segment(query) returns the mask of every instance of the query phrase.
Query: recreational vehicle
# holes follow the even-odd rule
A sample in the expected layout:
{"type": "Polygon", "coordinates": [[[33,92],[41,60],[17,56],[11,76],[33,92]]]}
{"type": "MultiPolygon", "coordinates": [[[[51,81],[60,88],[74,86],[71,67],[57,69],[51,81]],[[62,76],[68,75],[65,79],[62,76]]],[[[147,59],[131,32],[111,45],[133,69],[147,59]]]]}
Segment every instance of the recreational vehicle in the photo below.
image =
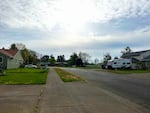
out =
{"type": "Polygon", "coordinates": [[[119,58],[121,59],[115,59],[112,61],[108,61],[106,68],[109,69],[130,69],[132,67],[132,63],[131,59],[123,59],[119,58]]]}

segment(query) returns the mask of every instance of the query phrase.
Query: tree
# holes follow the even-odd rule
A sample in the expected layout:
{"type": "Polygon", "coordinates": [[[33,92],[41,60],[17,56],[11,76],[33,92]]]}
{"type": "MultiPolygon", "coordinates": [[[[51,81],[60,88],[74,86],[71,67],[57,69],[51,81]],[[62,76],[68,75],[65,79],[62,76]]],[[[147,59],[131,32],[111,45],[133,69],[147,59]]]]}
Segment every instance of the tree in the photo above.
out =
{"type": "Polygon", "coordinates": [[[23,56],[24,62],[25,64],[29,64],[29,59],[30,53],[28,49],[26,48],[23,50],[21,50],[22,58],[23,56]]]}
{"type": "Polygon", "coordinates": [[[78,57],[77,53],[74,52],[70,57],[69,62],[70,65],[76,65],[76,64],[78,57]]]}
{"type": "Polygon", "coordinates": [[[65,62],[65,56],[64,55],[61,55],[57,56],[57,62],[65,62]]]}
{"type": "Polygon", "coordinates": [[[107,64],[108,61],[111,60],[112,57],[111,56],[109,53],[106,53],[104,56],[104,64],[107,64]]]}
{"type": "Polygon", "coordinates": [[[51,54],[49,61],[52,65],[54,65],[56,61],[54,56],[52,55],[51,54]]]}
{"type": "Polygon", "coordinates": [[[11,43],[10,49],[16,50],[17,48],[15,43],[13,43],[12,45],[11,43]]]}
{"type": "Polygon", "coordinates": [[[24,44],[20,43],[13,43],[12,45],[11,43],[10,49],[11,49],[24,50],[26,48],[24,44]]]}
{"type": "Polygon", "coordinates": [[[81,58],[84,64],[88,64],[89,61],[91,57],[88,53],[82,52],[79,53],[79,58],[81,58]]]}
{"type": "Polygon", "coordinates": [[[82,67],[83,65],[82,59],[81,58],[77,58],[76,63],[77,68],[78,67],[82,67]]]}
{"type": "Polygon", "coordinates": [[[132,52],[131,48],[128,46],[125,48],[123,48],[125,49],[121,51],[123,57],[123,55],[124,55],[132,52]]]}
{"type": "Polygon", "coordinates": [[[49,56],[48,55],[44,55],[41,59],[42,62],[48,62],[49,60],[49,56]]]}
{"type": "Polygon", "coordinates": [[[37,56],[35,51],[29,50],[26,48],[22,50],[21,49],[21,53],[24,60],[24,64],[36,64],[38,60],[37,56]]]}
{"type": "Polygon", "coordinates": [[[30,55],[29,56],[29,63],[32,64],[36,64],[38,60],[37,56],[35,51],[31,50],[29,50],[30,55]]]}

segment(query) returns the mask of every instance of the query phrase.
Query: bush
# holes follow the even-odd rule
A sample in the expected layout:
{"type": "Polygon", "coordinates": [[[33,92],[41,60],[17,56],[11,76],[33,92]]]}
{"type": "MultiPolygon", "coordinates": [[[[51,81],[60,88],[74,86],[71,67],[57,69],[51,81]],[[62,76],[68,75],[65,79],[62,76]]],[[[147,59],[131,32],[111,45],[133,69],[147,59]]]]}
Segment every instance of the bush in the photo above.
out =
{"type": "Polygon", "coordinates": [[[6,72],[4,70],[0,70],[0,75],[4,76],[5,74],[6,76],[6,72]]]}
{"type": "Polygon", "coordinates": [[[41,68],[40,64],[35,65],[37,66],[37,69],[40,69],[41,68]]]}
{"type": "Polygon", "coordinates": [[[25,64],[21,64],[20,67],[20,68],[24,68],[25,66],[25,64]]]}

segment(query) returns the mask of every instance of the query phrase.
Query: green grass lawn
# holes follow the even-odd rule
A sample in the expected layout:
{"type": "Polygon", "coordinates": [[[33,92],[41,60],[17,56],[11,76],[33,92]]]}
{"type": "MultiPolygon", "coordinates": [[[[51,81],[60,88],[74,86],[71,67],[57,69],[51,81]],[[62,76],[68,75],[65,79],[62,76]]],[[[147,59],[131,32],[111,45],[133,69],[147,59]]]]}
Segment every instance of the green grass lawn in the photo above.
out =
{"type": "Polygon", "coordinates": [[[38,69],[32,69],[22,68],[20,69],[14,69],[6,70],[6,75],[2,76],[0,76],[0,84],[8,84],[6,85],[13,84],[45,84],[46,82],[47,76],[48,74],[48,70],[38,69]]]}
{"type": "Polygon", "coordinates": [[[103,70],[101,69],[100,71],[110,72],[120,74],[139,74],[146,73],[150,73],[150,70],[103,70]]]}
{"type": "Polygon", "coordinates": [[[84,80],[80,77],[66,71],[59,68],[55,68],[55,70],[63,81],[66,82],[80,81],[82,81],[84,80]]]}

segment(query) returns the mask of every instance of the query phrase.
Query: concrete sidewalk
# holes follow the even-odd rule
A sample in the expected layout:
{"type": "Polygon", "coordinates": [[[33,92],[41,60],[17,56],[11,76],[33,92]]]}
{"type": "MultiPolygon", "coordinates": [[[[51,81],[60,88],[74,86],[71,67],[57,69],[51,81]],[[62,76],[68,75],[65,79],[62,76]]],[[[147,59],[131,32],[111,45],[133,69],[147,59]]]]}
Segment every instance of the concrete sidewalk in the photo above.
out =
{"type": "Polygon", "coordinates": [[[43,92],[41,95],[39,103],[37,112],[42,113],[149,113],[149,111],[145,109],[140,106],[129,101],[116,95],[109,92],[100,88],[93,86],[87,82],[82,82],[64,83],[62,82],[55,71],[52,69],[51,69],[48,76],[47,83],[43,92]]]}

